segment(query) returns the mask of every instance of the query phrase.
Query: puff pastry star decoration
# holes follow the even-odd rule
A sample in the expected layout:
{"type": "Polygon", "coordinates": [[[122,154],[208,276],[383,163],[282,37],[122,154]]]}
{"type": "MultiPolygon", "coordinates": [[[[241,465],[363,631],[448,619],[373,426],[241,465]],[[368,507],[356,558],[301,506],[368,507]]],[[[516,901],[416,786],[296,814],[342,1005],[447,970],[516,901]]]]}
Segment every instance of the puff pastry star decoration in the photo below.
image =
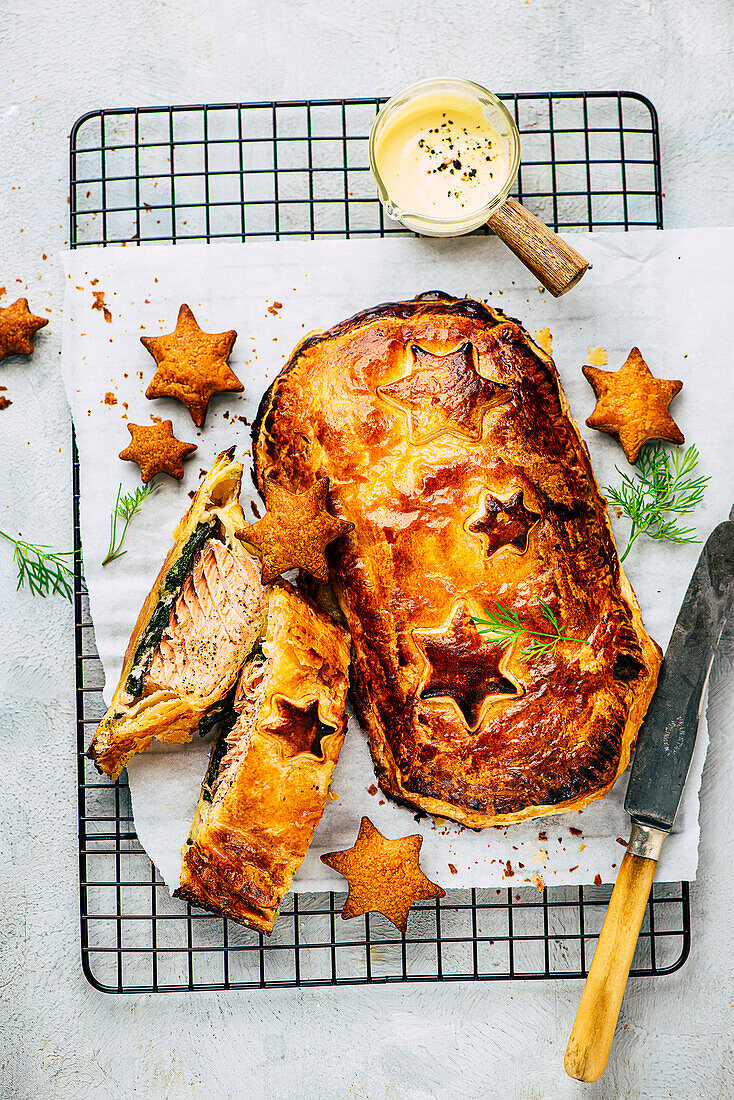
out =
{"type": "Polygon", "coordinates": [[[377,392],[395,406],[408,414],[410,427],[410,441],[415,445],[426,442],[446,432],[476,440],[481,439],[483,419],[488,407],[506,396],[509,387],[482,377],[475,365],[473,346],[469,341],[454,350],[442,356],[412,344],[413,369],[407,376],[379,387],[377,392]]]}
{"type": "Polygon", "coordinates": [[[264,727],[269,733],[280,738],[288,754],[295,755],[305,752],[318,757],[322,755],[321,741],[323,737],[334,732],[334,728],[320,722],[318,711],[318,699],[303,707],[281,697],[275,701],[277,716],[264,727]]]}
{"type": "Polygon", "coordinates": [[[166,420],[146,425],[137,425],[129,422],[127,426],[132,438],[131,443],[118,455],[121,459],[139,464],[142,482],[147,485],[158,473],[165,473],[180,481],[184,477],[183,459],[198,449],[196,445],[180,441],[174,437],[172,421],[166,420]]]}
{"type": "Polygon", "coordinates": [[[31,355],[34,349],[34,338],[37,331],[48,324],[48,319],[36,316],[30,311],[27,298],[20,298],[9,306],[0,310],[0,361],[14,354],[31,355]]]}
{"type": "Polygon", "coordinates": [[[620,370],[614,373],[586,365],[582,369],[598,400],[594,411],[586,421],[587,426],[616,436],[630,464],[636,463],[641,447],[648,441],[659,440],[677,444],[684,443],[684,436],[668,412],[668,406],[684,384],[680,380],[655,379],[638,348],[634,347],[620,370]]]}
{"type": "Polygon", "coordinates": [[[256,523],[238,532],[238,536],[257,550],[262,560],[262,578],[264,583],[269,583],[288,569],[300,567],[319,580],[328,581],[329,572],[324,550],[330,543],[353,529],[353,524],[333,516],[327,509],[328,477],[318,479],[311,489],[302,494],[293,494],[270,479],[265,480],[263,489],[267,510],[266,515],[256,523]]]}
{"type": "Polygon", "coordinates": [[[176,326],[172,333],[156,337],[141,336],[141,342],[156,361],[158,368],[146,392],[146,397],[150,399],[165,397],[175,398],[187,407],[195,425],[200,428],[204,425],[211,396],[221,392],[242,392],[244,387],[227,363],[238,333],[233,330],[213,335],[202,331],[188,305],[182,304],[180,309],[176,326]]]}
{"type": "Polygon", "coordinates": [[[519,490],[506,503],[490,494],[486,495],[484,514],[467,523],[467,530],[485,536],[487,557],[491,555],[504,546],[510,546],[522,553],[526,552],[528,536],[530,532],[540,519],[540,514],[526,508],[523,499],[523,491],[519,490]]]}
{"type": "Polygon", "coordinates": [[[419,867],[419,856],[423,838],[416,834],[393,841],[386,839],[365,815],[362,819],[357,840],[351,849],[322,855],[321,860],[348,880],[349,893],[341,915],[345,920],[371,912],[380,912],[405,935],[409,910],[415,901],[436,899],[445,896],[445,891],[426,877],[419,867]]]}
{"type": "Polygon", "coordinates": [[[483,641],[465,604],[460,604],[455,610],[448,627],[439,631],[413,631],[413,637],[426,659],[427,667],[419,694],[421,699],[447,698],[454,701],[470,730],[478,727],[485,700],[490,696],[506,697],[519,694],[516,685],[504,676],[499,667],[505,655],[499,648],[483,641]]]}

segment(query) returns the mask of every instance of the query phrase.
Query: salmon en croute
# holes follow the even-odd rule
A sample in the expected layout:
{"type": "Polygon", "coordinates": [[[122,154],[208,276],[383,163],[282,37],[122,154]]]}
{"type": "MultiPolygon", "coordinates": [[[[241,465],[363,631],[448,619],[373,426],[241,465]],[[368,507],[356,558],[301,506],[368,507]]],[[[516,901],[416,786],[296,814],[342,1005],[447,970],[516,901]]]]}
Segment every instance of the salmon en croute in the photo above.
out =
{"type": "Polygon", "coordinates": [[[626,766],[641,721],[655,688],[661,653],[643,627],[639,606],[617,557],[606,506],[550,358],[516,322],[479,302],[436,292],[370,309],[301,342],[265,396],[252,432],[257,486],[270,479],[293,493],[307,492],[319,478],[329,477],[329,509],[354,528],[326,549],[330,581],[353,640],[353,694],[382,788],[397,801],[478,828],[582,807],[607,792],[626,766]],[[484,640],[477,621],[502,607],[518,618],[519,636],[507,649],[484,640]],[[548,613],[556,618],[565,639],[529,659],[525,633],[548,631],[548,613]]]}

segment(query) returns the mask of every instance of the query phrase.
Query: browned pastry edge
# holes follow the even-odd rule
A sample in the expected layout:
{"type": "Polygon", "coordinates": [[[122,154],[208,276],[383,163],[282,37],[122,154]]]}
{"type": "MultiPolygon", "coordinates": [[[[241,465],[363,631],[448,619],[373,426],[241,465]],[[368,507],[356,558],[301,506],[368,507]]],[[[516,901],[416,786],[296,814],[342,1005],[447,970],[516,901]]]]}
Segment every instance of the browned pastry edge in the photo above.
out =
{"type": "Polygon", "coordinates": [[[277,910],[273,912],[272,920],[263,916],[261,911],[249,905],[241,894],[237,895],[241,908],[239,912],[233,909],[230,894],[219,906],[210,899],[203,901],[197,893],[185,887],[179,887],[173,892],[173,897],[184,901],[199,908],[245,927],[249,928],[267,935],[271,934],[277,915],[277,910]]]}

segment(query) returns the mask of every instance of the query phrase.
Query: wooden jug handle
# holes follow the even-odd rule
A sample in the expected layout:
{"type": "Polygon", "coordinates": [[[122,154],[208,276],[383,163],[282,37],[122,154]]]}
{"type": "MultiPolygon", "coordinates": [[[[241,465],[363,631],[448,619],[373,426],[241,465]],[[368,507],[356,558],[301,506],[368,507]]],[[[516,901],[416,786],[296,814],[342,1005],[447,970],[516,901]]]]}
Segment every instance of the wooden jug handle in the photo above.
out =
{"type": "Polygon", "coordinates": [[[554,297],[559,297],[571,289],[582,277],[591,265],[587,260],[513,198],[508,198],[492,216],[487,223],[493,231],[525,265],[554,297]]]}
{"type": "MultiPolygon", "coordinates": [[[[588,974],[566,1051],[564,1065],[568,1076],[586,1082],[596,1081],[605,1070],[638,937],[657,866],[657,855],[647,859],[628,850],[623,859],[588,974]]],[[[666,833],[652,839],[658,850],[666,833]]]]}

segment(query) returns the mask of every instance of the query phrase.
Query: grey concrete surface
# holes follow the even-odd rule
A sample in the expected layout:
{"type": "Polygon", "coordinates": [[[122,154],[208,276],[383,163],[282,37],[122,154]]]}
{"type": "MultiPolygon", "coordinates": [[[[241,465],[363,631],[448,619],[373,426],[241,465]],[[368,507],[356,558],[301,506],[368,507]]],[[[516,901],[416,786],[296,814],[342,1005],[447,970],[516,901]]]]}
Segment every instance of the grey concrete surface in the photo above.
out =
{"type": "MultiPolygon", "coordinates": [[[[578,983],[525,983],[124,998],[102,996],[84,982],[78,960],[72,620],[66,603],[17,594],[7,546],[0,545],[0,1092],[7,1100],[127,1097],[430,1098],[725,1098],[734,1096],[731,873],[733,689],[722,686],[712,700],[711,745],[702,788],[700,874],[693,892],[693,951],[683,970],[668,979],[631,981],[609,1070],[597,1086],[579,1086],[563,1077],[562,1054],[580,991],[578,983]]],[[[0,7],[2,94],[0,106],[0,284],[7,288],[2,305],[27,292],[36,311],[53,310],[34,360],[0,365],[12,406],[0,415],[0,524],[63,548],[71,543],[68,415],[59,374],[61,264],[53,256],[67,241],[67,136],[73,120],[86,109],[110,105],[384,93],[420,76],[454,71],[501,90],[632,88],[650,95],[660,111],[667,225],[726,224],[734,221],[734,11],[729,0],[608,0],[507,0],[412,4],[393,0],[226,0],[199,4],[170,0],[2,0],[0,7]]]]}

